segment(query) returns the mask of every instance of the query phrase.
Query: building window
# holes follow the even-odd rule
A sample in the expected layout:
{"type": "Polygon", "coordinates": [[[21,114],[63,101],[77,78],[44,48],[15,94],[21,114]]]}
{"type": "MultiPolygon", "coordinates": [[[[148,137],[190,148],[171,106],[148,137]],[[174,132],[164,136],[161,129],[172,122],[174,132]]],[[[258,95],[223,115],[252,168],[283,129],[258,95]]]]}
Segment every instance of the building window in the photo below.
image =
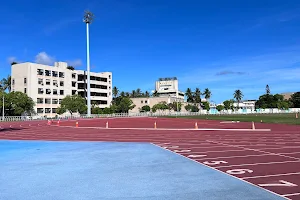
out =
{"type": "Polygon", "coordinates": [[[26,95],[27,91],[27,88],[24,88],[24,92],[26,95]]]}
{"type": "Polygon", "coordinates": [[[15,80],[13,78],[12,80],[12,85],[16,84],[15,83],[15,80]]]}
{"type": "Polygon", "coordinates": [[[52,113],[57,113],[57,109],[56,108],[52,108],[52,113]]]}
{"type": "Polygon", "coordinates": [[[75,95],[76,94],[76,90],[72,90],[72,95],[75,95]]]}
{"type": "Polygon", "coordinates": [[[39,78],[38,80],[38,84],[43,85],[43,79],[39,78]]]}
{"type": "Polygon", "coordinates": [[[52,71],[52,76],[54,77],[58,77],[58,72],[56,71],[52,71]]]}
{"type": "Polygon", "coordinates": [[[77,80],[80,81],[84,81],[85,78],[84,75],[78,75],[77,80]]]}
{"type": "Polygon", "coordinates": [[[27,78],[24,78],[24,83],[26,86],[27,82],[27,78]]]}
{"type": "Polygon", "coordinates": [[[105,105],[107,105],[107,101],[104,101],[100,100],[100,104],[105,105]]]}
{"type": "Polygon", "coordinates": [[[109,75],[109,79],[111,79],[111,75],[109,75]]]}
{"type": "Polygon", "coordinates": [[[57,95],[58,93],[57,94],[57,89],[53,89],[53,95],[57,95]]]}
{"type": "Polygon", "coordinates": [[[64,95],[64,90],[60,90],[60,95],[64,95]]]}
{"type": "Polygon", "coordinates": [[[53,86],[59,87],[58,86],[57,80],[53,80],[53,86]]]}
{"type": "Polygon", "coordinates": [[[45,113],[51,113],[51,108],[45,108],[45,113]]]}
{"type": "Polygon", "coordinates": [[[43,104],[43,98],[37,98],[37,103],[39,104],[43,104]]]}
{"type": "Polygon", "coordinates": [[[72,78],[75,79],[76,79],[76,74],[74,73],[72,73],[72,78]]]}
{"type": "Polygon", "coordinates": [[[106,82],[107,82],[107,78],[101,78],[103,77],[99,78],[99,81],[106,82]]]}
{"type": "Polygon", "coordinates": [[[44,71],[43,69],[37,69],[37,75],[43,75],[44,71]]]}
{"type": "Polygon", "coordinates": [[[37,113],[43,113],[43,108],[37,108],[37,113]]]}
{"type": "Polygon", "coordinates": [[[145,100],[146,105],[147,104],[147,100],[145,100]]]}
{"type": "Polygon", "coordinates": [[[60,81],[60,86],[64,86],[64,82],[62,81],[60,81]]]}
{"type": "Polygon", "coordinates": [[[76,87],[76,82],[72,81],[72,87],[76,87]]]}
{"type": "Polygon", "coordinates": [[[63,72],[59,72],[59,76],[60,78],[64,78],[64,73],[63,72]]]}
{"type": "Polygon", "coordinates": [[[50,85],[50,79],[46,79],[46,85],[50,85]]]}
{"type": "Polygon", "coordinates": [[[59,99],[59,104],[61,104],[62,99],[59,99]]]}
{"type": "Polygon", "coordinates": [[[51,94],[51,89],[46,89],[46,94],[51,94]]]}
{"type": "Polygon", "coordinates": [[[51,76],[51,71],[49,70],[45,70],[45,75],[47,76],[51,76]]]}
{"type": "Polygon", "coordinates": [[[58,104],[58,100],[56,99],[52,99],[52,104],[58,104]]]}
{"type": "Polygon", "coordinates": [[[38,88],[38,94],[43,94],[43,88],[38,88]]]}
{"type": "Polygon", "coordinates": [[[45,104],[51,104],[51,99],[50,98],[46,98],[45,100],[45,104]]]}

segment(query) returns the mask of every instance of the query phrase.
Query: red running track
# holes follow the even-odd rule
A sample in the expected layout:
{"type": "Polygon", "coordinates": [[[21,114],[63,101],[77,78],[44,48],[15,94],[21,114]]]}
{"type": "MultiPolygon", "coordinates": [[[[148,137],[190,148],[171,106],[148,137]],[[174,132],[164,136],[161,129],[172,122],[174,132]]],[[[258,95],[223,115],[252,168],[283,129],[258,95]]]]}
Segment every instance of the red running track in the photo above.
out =
{"type": "MultiPolygon", "coordinates": [[[[45,121],[1,123],[0,139],[27,140],[48,140],[81,141],[109,141],[132,142],[150,142],[165,149],[186,157],[202,164],[233,176],[241,180],[246,181],[257,186],[275,193],[287,199],[300,200],[300,130],[299,126],[284,125],[276,124],[256,124],[256,128],[272,128],[271,132],[257,132],[245,131],[241,132],[233,131],[187,131],[135,130],[99,129],[95,127],[105,127],[106,119],[96,120],[80,120],[79,123],[80,128],[75,128],[75,121],[61,121],[59,126],[48,126],[45,121]]],[[[195,120],[179,119],[141,118],[109,119],[110,127],[142,127],[149,126],[151,129],[153,124],[156,120],[158,127],[171,128],[193,128],[195,120]]],[[[220,125],[219,121],[197,120],[198,126],[210,128],[248,128],[251,123],[226,124],[220,125]]]]}

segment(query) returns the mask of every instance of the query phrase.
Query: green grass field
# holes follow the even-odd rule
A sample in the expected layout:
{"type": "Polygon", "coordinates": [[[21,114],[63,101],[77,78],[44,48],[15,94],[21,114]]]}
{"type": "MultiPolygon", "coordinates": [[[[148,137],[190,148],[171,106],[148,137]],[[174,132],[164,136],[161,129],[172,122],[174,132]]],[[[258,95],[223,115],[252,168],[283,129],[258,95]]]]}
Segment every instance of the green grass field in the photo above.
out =
{"type": "MultiPolygon", "coordinates": [[[[295,114],[251,114],[243,115],[245,114],[241,115],[208,115],[188,116],[178,116],[178,118],[182,118],[199,119],[218,120],[227,121],[234,121],[249,122],[253,121],[256,122],[260,122],[261,120],[265,123],[290,124],[299,125],[300,125],[300,118],[296,119],[295,114]]],[[[170,116],[168,117],[174,118],[177,116],[170,116]]]]}

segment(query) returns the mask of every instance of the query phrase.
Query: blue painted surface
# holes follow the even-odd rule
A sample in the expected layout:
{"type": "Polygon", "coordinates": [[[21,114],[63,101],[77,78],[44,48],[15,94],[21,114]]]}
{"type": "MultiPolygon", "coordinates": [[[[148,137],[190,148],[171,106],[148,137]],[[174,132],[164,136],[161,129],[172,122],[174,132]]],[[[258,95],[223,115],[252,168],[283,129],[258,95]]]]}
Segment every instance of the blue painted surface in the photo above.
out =
{"type": "Polygon", "coordinates": [[[220,200],[262,200],[276,200],[281,198],[268,192],[184,158],[171,152],[162,149],[150,144],[138,143],[72,142],[48,142],[14,141],[0,141],[0,200],[7,200],[100,200],[134,200],[138,199],[149,200],[220,200]]]}

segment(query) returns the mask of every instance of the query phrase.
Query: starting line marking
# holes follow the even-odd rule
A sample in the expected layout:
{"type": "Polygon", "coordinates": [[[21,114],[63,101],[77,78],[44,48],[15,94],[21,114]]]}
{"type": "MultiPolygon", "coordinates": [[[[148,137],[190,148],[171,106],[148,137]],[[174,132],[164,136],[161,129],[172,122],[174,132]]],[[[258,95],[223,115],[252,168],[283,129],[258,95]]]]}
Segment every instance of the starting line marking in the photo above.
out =
{"type": "Polygon", "coordinates": [[[295,193],[291,194],[286,194],[281,196],[285,196],[283,197],[293,196],[300,195],[300,193],[295,193]]]}
{"type": "Polygon", "coordinates": [[[208,155],[189,155],[186,157],[190,158],[194,158],[205,157],[208,155]]]}
{"type": "Polygon", "coordinates": [[[281,180],[278,181],[281,183],[277,183],[263,184],[258,184],[259,186],[266,187],[270,187],[274,186],[274,187],[278,186],[278,187],[282,186],[287,187],[294,187],[299,186],[295,184],[287,181],[281,180]]]}
{"type": "Polygon", "coordinates": [[[274,162],[258,163],[241,164],[233,165],[224,166],[216,167],[217,168],[229,167],[242,166],[246,166],[261,165],[265,165],[276,164],[291,163],[295,163],[300,162],[300,160],[295,160],[297,161],[290,161],[274,162]]]}
{"type": "Polygon", "coordinates": [[[244,177],[241,179],[248,179],[263,178],[274,177],[279,176],[283,176],[296,175],[300,174],[300,172],[296,172],[294,173],[290,173],[280,174],[268,175],[258,176],[244,177]]]}

